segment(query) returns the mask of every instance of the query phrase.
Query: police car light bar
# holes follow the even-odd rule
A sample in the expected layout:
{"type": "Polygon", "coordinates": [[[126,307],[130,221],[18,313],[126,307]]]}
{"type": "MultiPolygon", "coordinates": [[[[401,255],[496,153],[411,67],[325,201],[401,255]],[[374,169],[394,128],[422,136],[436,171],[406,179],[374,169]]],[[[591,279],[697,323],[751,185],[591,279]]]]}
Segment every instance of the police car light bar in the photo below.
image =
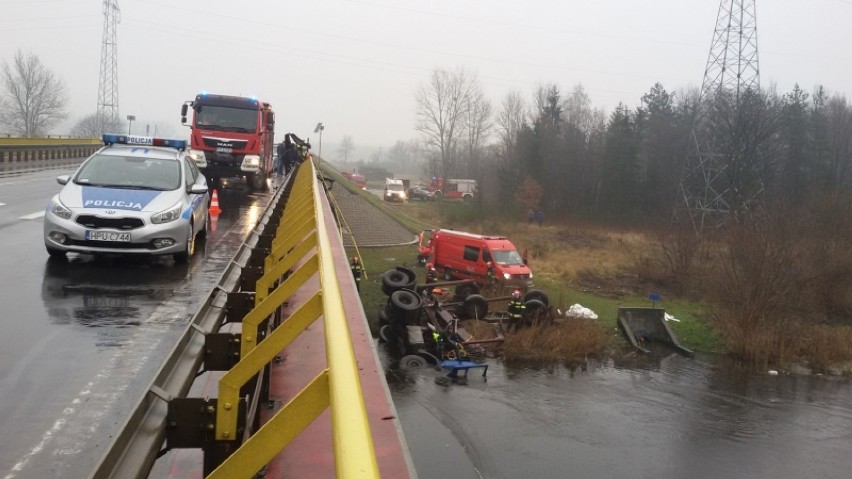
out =
{"type": "Polygon", "coordinates": [[[167,139],[139,136],[135,136],[116,134],[103,134],[103,140],[104,144],[109,145],[115,144],[140,145],[170,147],[180,149],[185,149],[188,143],[184,140],[167,139]]]}

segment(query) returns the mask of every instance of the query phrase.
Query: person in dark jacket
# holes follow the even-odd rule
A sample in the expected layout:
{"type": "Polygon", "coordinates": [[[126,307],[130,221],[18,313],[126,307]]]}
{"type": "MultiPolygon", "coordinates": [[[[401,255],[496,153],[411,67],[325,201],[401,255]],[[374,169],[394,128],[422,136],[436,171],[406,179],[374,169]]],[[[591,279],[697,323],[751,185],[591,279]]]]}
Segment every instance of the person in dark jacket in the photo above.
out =
{"type": "Polygon", "coordinates": [[[521,298],[521,291],[516,289],[513,292],[507,308],[507,312],[509,317],[509,322],[512,328],[516,329],[519,328],[522,323],[526,307],[521,298]]]}
{"type": "Polygon", "coordinates": [[[362,274],[362,267],[359,259],[356,255],[350,259],[350,267],[356,284],[356,288],[360,293],[360,286],[362,274]]]}
{"type": "Polygon", "coordinates": [[[284,171],[284,162],[285,150],[286,150],[284,141],[277,145],[277,161],[275,166],[277,174],[281,175],[284,171]]]}
{"type": "Polygon", "coordinates": [[[298,165],[301,161],[300,155],[295,146],[291,140],[289,134],[288,135],[285,140],[285,149],[283,158],[286,171],[290,171],[298,165]]]}

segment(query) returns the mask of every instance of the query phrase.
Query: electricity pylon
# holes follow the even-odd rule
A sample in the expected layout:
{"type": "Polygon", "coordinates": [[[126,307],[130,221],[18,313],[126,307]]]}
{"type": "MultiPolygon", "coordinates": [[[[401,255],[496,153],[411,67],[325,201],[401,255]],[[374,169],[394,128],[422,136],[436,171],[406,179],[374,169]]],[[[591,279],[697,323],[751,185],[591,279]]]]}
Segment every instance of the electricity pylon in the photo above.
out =
{"type": "Polygon", "coordinates": [[[733,215],[762,207],[763,186],[760,174],[731,134],[730,123],[739,113],[745,95],[759,93],[759,72],[755,0],[721,0],[690,139],[690,148],[680,184],[681,204],[675,214],[676,221],[684,221],[687,215],[699,235],[706,227],[719,228],[733,215]]]}
{"type": "Polygon", "coordinates": [[[118,59],[117,48],[117,25],[120,21],[120,11],[117,0],[103,0],[103,11],[104,19],[98,93],[97,118],[99,127],[103,128],[108,124],[113,124],[117,122],[119,113],[118,99],[118,78],[117,63],[118,59]]]}

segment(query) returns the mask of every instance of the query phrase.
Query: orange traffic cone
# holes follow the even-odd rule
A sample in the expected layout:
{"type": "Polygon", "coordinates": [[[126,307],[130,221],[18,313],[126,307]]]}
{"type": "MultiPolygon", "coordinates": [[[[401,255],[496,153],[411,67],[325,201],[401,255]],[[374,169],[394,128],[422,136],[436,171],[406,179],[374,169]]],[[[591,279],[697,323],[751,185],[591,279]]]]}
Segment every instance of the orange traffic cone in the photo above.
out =
{"type": "Polygon", "coordinates": [[[213,191],[211,203],[209,208],[209,212],[214,215],[220,214],[222,210],[220,209],[218,199],[218,194],[215,188],[213,191]]]}

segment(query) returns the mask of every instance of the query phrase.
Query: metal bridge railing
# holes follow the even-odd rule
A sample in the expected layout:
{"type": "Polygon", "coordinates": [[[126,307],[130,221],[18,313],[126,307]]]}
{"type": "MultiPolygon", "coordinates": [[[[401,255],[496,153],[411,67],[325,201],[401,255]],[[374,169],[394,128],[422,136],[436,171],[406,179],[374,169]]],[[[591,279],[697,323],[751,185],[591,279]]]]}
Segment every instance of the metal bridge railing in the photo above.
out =
{"type": "Polygon", "coordinates": [[[311,382],[216,468],[208,477],[213,478],[250,477],[259,471],[330,406],[336,477],[380,477],[354,351],[326,230],[316,171],[312,163],[305,163],[299,168],[269,253],[264,260],[264,272],[257,281],[254,307],[242,320],[243,327],[240,342],[240,361],[220,379],[216,413],[215,439],[232,442],[238,434],[240,390],[312,323],[322,316],[324,323],[327,368],[318,373],[311,382]],[[261,325],[297,291],[318,275],[319,287],[300,307],[261,341],[256,341],[261,325]]]}

